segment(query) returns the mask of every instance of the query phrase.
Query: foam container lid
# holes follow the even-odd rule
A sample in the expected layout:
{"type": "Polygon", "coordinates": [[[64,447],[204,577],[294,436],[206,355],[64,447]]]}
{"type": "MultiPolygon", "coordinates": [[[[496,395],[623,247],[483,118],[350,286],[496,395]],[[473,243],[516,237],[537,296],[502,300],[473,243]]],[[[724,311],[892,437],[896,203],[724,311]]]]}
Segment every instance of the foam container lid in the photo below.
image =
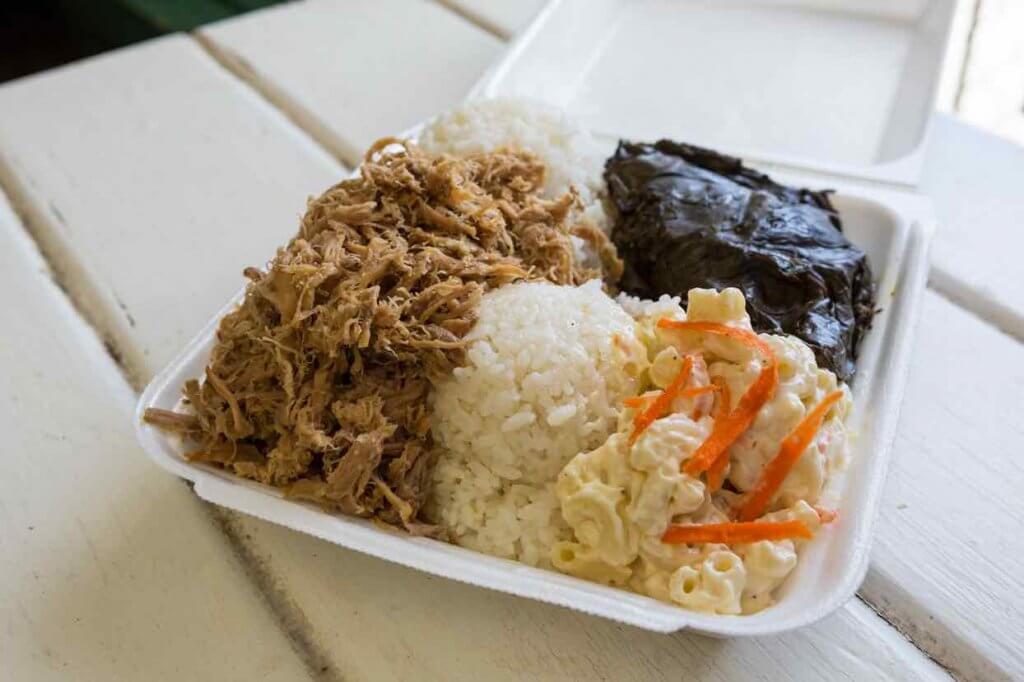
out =
{"type": "Polygon", "coordinates": [[[569,113],[598,135],[645,139],[665,137],[710,147],[758,161],[916,187],[923,163],[923,150],[955,7],[955,0],[552,0],[475,87],[472,96],[518,95],[543,100],[569,113]]]}

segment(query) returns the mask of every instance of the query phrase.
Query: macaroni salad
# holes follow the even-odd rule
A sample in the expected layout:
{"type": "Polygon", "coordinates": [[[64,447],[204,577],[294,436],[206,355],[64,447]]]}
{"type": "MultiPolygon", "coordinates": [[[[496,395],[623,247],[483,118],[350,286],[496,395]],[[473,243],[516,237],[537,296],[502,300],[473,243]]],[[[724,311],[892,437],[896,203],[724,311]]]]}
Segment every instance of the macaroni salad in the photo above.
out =
{"type": "Polygon", "coordinates": [[[739,411],[765,367],[755,345],[680,325],[669,327],[663,320],[714,323],[752,334],[743,296],[736,288],[722,291],[696,289],[689,291],[687,313],[676,303],[653,303],[638,316],[638,334],[648,351],[646,366],[636,367],[647,392],[626,404],[615,433],[594,450],[578,454],[561,471],[555,488],[563,515],[574,537],[552,547],[551,562],[560,571],[601,583],[625,587],[657,599],[700,611],[724,614],[753,613],[773,604],[773,594],[795,567],[804,536],[746,542],[668,542],[670,526],[727,525],[752,496],[774,457],[818,406],[826,410],[817,429],[753,522],[767,523],[800,521],[812,535],[832,516],[815,508],[830,474],[845,463],[848,447],[845,421],[852,405],[849,392],[830,371],[818,368],[812,351],[796,337],[761,334],[755,338],[772,353],[777,378],[774,388],[745,429],[730,443],[722,461],[721,480],[712,485],[713,472],[687,473],[688,463],[716,431],[716,420],[739,411]],[[638,424],[657,401],[669,401],[659,415],[640,430],[638,424]]]}

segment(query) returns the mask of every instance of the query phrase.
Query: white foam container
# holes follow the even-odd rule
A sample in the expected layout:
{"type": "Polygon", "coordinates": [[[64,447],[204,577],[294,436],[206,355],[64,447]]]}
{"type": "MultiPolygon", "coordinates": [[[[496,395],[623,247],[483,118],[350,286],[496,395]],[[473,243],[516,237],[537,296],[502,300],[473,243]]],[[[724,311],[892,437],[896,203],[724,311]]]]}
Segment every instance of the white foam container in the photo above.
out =
{"type": "MultiPolygon", "coordinates": [[[[431,539],[410,537],[357,518],[328,514],[313,505],[284,498],[276,489],[230,475],[213,467],[185,461],[183,441],[141,421],[146,408],[172,409],[178,406],[184,381],[203,376],[220,317],[239,302],[241,291],[150,384],[141,395],[135,415],[139,442],[157,465],[194,483],[195,492],[205,500],[288,527],[361,552],[444,577],[582,611],[659,632],[689,629],[716,636],[770,635],[807,625],[827,615],[852,597],[867,571],[872,531],[886,475],[912,348],[912,337],[927,276],[929,242],[934,228],[929,205],[911,192],[882,187],[872,165],[846,166],[843,174],[877,180],[866,184],[833,176],[834,165],[814,170],[806,159],[791,166],[803,166],[802,171],[776,167],[790,159],[768,154],[776,178],[810,187],[826,186],[838,190],[835,199],[849,237],[869,254],[878,282],[880,312],[863,344],[854,389],[852,462],[837,493],[842,520],[824,529],[804,550],[798,567],[780,590],[778,604],[756,615],[737,617],[695,613],[632,593],[485,555],[431,539]]],[[[543,56],[546,42],[531,43],[572,15],[559,12],[590,0],[563,0],[549,5],[477,87],[473,96],[507,94],[502,85],[525,62],[543,56]]],[[[795,6],[845,5],[844,1],[736,3],[720,0],[722,4],[754,4],[789,12],[795,6]]],[[[649,138],[662,134],[700,143],[710,142],[666,128],[645,133],[623,130],[621,135],[649,138]]],[[[891,4],[904,7],[945,4],[923,1],[891,4]]],[[[660,0],[644,3],[608,3],[621,6],[664,5],[660,0]]],[[[513,89],[514,93],[535,96],[544,94],[513,89]]],[[[573,31],[572,26],[561,24],[562,31],[573,31]]]]}

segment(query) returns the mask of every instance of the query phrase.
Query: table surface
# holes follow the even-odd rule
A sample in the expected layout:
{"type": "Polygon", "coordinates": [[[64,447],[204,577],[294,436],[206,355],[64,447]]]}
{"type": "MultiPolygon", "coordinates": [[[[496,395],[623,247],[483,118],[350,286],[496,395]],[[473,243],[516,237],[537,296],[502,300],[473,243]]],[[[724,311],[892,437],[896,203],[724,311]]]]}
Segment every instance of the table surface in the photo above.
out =
{"type": "Polygon", "coordinates": [[[375,137],[403,128],[456,103],[542,2],[485,0],[339,2],[306,0],[119,51],[0,87],[0,282],[10,301],[0,308],[0,429],[6,435],[0,481],[0,680],[505,679],[1012,679],[1024,676],[1024,513],[1021,409],[1024,405],[1024,281],[1017,258],[1024,246],[1024,149],[937,114],[921,189],[933,198],[940,226],[893,460],[867,578],[856,599],[817,625],[776,638],[716,640],[687,633],[657,635],[562,609],[431,577],[200,502],[186,486],[149,464],[134,442],[131,413],[136,393],[237,289],[242,267],[261,262],[290,235],[309,194],[336,181],[375,137]]]}

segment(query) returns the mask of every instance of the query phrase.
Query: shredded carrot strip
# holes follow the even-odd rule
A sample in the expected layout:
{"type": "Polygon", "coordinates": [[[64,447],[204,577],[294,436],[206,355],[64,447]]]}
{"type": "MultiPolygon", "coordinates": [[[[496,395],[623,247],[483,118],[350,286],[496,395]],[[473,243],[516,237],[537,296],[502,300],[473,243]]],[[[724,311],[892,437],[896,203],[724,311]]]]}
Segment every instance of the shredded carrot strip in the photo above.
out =
{"type": "Polygon", "coordinates": [[[731,409],[731,405],[732,401],[731,394],[727,381],[721,376],[716,376],[711,378],[712,384],[719,395],[715,405],[713,417],[717,419],[729,413],[731,409]]]}
{"type": "Polygon", "coordinates": [[[764,467],[758,480],[740,510],[738,517],[741,521],[751,521],[762,515],[767,508],[772,498],[812,440],[820,427],[828,411],[843,395],[842,391],[837,390],[827,396],[799,422],[783,441],[776,456],[764,467]]]}
{"type": "Polygon", "coordinates": [[[711,434],[684,465],[684,471],[693,477],[705,471],[742,435],[754,420],[759,410],[773,395],[778,383],[777,362],[769,346],[752,332],[712,322],[674,320],[663,318],[657,323],[660,328],[703,332],[732,338],[760,353],[765,360],[762,370],[751,386],[741,397],[735,409],[715,422],[711,434]]]}
{"type": "Polygon", "coordinates": [[[824,524],[828,524],[833,522],[838,519],[839,514],[837,510],[831,510],[815,506],[813,508],[817,514],[821,523],[824,524]]]}
{"type": "Polygon", "coordinates": [[[641,412],[634,417],[634,428],[629,440],[630,444],[634,443],[643,430],[664,414],[670,407],[673,400],[682,390],[690,376],[693,365],[693,357],[688,355],[684,359],[679,372],[669,385],[641,412]]]}
{"type": "Polygon", "coordinates": [[[650,397],[645,395],[640,395],[638,396],[629,397],[623,400],[623,404],[627,407],[632,408],[637,408],[642,407],[646,404],[650,397]]]}
{"type": "MultiPolygon", "coordinates": [[[[727,447],[718,456],[707,470],[707,485],[710,492],[714,492],[720,489],[725,477],[725,470],[729,462],[728,449],[727,447]]],[[[712,381],[719,393],[714,410],[713,418],[717,421],[725,416],[731,409],[731,393],[727,383],[722,377],[713,377],[712,381]]]]}
{"type": "Polygon", "coordinates": [[[719,388],[714,385],[706,385],[704,386],[700,386],[684,390],[680,393],[680,397],[694,397],[719,390],[719,388]]]}
{"type": "Polygon", "coordinates": [[[693,476],[707,470],[752,424],[759,410],[770,399],[778,382],[777,367],[774,361],[765,366],[753,384],[741,397],[737,407],[724,417],[715,422],[711,434],[695,452],[685,465],[685,472],[693,476]]]}
{"type": "Polygon", "coordinates": [[[730,522],[709,524],[671,525],[662,536],[662,542],[667,544],[734,543],[750,543],[765,540],[778,540],[794,538],[810,539],[813,535],[806,525],[800,520],[777,522],[730,522]]]}

